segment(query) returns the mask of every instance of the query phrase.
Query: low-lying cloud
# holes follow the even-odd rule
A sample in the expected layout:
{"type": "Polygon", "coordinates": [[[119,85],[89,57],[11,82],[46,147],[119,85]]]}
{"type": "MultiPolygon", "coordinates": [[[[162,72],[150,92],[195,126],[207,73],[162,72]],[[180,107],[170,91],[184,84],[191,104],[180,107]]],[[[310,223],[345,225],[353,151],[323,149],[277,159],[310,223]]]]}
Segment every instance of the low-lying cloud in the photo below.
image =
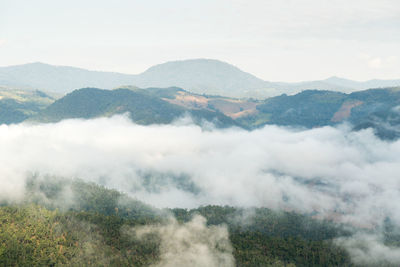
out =
{"type": "Polygon", "coordinates": [[[232,254],[233,250],[229,240],[229,235],[226,226],[207,226],[205,218],[199,215],[195,215],[188,223],[180,224],[172,217],[168,224],[160,225],[154,225],[125,229],[122,233],[127,233],[137,238],[142,238],[149,234],[156,234],[160,239],[160,261],[153,267],[166,267],[195,266],[226,267],[235,266],[235,261],[232,254]]]}
{"type": "Polygon", "coordinates": [[[132,123],[124,116],[89,120],[66,120],[58,123],[33,125],[26,124],[0,125],[0,198],[16,200],[23,197],[26,177],[32,173],[79,178],[100,183],[108,187],[117,189],[157,207],[177,207],[190,208],[208,204],[264,207],[297,211],[368,229],[380,227],[387,217],[396,225],[400,225],[400,179],[400,141],[389,142],[376,138],[371,129],[355,132],[345,125],[336,128],[326,127],[307,130],[296,130],[274,126],[266,126],[261,129],[250,131],[235,128],[219,130],[210,128],[205,129],[195,125],[181,122],[171,125],[140,126],[132,123]]]}
{"type": "Polygon", "coordinates": [[[383,244],[384,243],[383,238],[376,235],[370,234],[356,234],[355,236],[344,238],[338,238],[336,241],[337,244],[347,249],[354,262],[363,266],[380,266],[384,263],[389,266],[390,265],[394,265],[400,263],[400,248],[396,247],[390,247],[383,244]]]}

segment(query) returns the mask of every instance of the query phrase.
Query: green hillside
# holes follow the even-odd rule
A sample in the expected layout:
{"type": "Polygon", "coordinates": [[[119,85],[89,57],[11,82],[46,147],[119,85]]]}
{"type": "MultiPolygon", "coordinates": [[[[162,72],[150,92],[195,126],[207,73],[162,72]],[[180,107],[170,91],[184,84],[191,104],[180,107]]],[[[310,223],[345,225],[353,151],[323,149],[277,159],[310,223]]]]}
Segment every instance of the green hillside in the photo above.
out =
{"type": "MultiPolygon", "coordinates": [[[[170,214],[176,217],[179,225],[184,225],[197,214],[205,217],[208,227],[227,225],[229,233],[229,240],[232,245],[232,252],[237,266],[296,266],[336,266],[351,266],[350,258],[343,248],[337,247],[332,241],[334,237],[350,235],[347,231],[329,222],[312,219],[311,217],[290,212],[277,212],[264,208],[246,209],[224,206],[207,206],[192,210],[181,209],[161,210],[153,208],[114,190],[76,180],[68,180],[52,177],[32,177],[27,184],[27,196],[21,204],[3,204],[0,208],[0,265],[5,266],[15,265],[24,266],[72,266],[107,266],[111,264],[119,266],[146,266],[160,262],[160,244],[161,240],[156,231],[141,238],[133,236],[128,229],[138,229],[144,226],[159,227],[170,223],[170,214]],[[63,193],[67,188],[74,201],[67,204],[68,197],[63,193]]],[[[223,248],[212,247],[217,251],[223,248]]]]}
{"type": "Polygon", "coordinates": [[[256,106],[257,112],[249,116],[238,118],[238,122],[251,128],[258,127],[268,124],[303,127],[310,128],[331,125],[335,125],[347,121],[353,124],[355,130],[371,127],[375,130],[378,136],[382,138],[393,139],[400,137],[400,119],[398,107],[400,106],[400,88],[387,88],[385,89],[371,89],[347,94],[329,91],[308,90],[292,96],[284,95],[267,99],[256,106]]]}
{"type": "Polygon", "coordinates": [[[262,101],[249,99],[237,99],[220,96],[213,96],[194,94],[177,87],[140,89],[135,87],[129,87],[112,90],[105,90],[94,88],[85,88],[76,90],[57,100],[41,91],[31,91],[0,89],[0,123],[10,124],[24,121],[57,122],[64,119],[75,118],[89,119],[127,113],[133,122],[144,125],[155,124],[168,124],[185,115],[190,115],[196,124],[201,124],[205,121],[211,122],[218,127],[227,127],[236,126],[248,129],[253,129],[269,124],[297,127],[311,128],[350,122],[355,130],[372,128],[379,137],[386,139],[396,139],[400,137],[400,88],[372,89],[347,94],[331,91],[307,90],[295,95],[283,95],[266,99],[262,101]]]}

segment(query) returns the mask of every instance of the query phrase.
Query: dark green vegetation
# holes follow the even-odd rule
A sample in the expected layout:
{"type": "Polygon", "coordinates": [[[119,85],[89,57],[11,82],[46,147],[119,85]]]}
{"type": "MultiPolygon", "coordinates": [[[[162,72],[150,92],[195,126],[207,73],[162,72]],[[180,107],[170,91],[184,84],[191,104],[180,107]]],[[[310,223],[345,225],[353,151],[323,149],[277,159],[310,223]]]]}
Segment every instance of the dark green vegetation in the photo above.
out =
{"type": "Polygon", "coordinates": [[[328,222],[315,220],[309,217],[291,212],[277,212],[265,208],[247,209],[243,209],[231,207],[211,206],[207,206],[192,210],[176,209],[173,210],[174,215],[181,221],[186,221],[190,219],[193,214],[200,214],[206,218],[209,225],[227,224],[230,235],[230,239],[234,248],[234,254],[237,266],[263,266],[291,264],[299,266],[346,266],[351,265],[350,259],[348,255],[343,249],[336,246],[332,243],[332,239],[336,237],[349,235],[350,234],[328,222]]]}
{"type": "MultiPolygon", "coordinates": [[[[237,266],[354,266],[347,251],[333,242],[334,238],[351,236],[350,227],[336,224],[293,212],[275,211],[265,208],[238,208],[226,206],[205,206],[190,210],[177,208],[164,210],[156,209],[115,190],[111,190],[95,184],[81,181],[33,175],[26,183],[26,198],[18,204],[3,202],[0,206],[0,266],[110,266],[146,266],[160,262],[160,247],[161,237],[155,232],[139,237],[131,232],[144,226],[158,226],[168,224],[172,214],[180,224],[190,221],[193,216],[199,214],[206,218],[207,225],[225,225],[229,233],[229,239],[233,248],[232,252],[237,266]]],[[[399,230],[386,219],[384,233],[387,245],[400,247],[400,236],[395,234],[399,230]]],[[[381,266],[392,266],[385,263],[381,266]]]]}
{"type": "Polygon", "coordinates": [[[224,97],[193,94],[177,87],[165,88],[155,88],[141,89],[129,87],[126,89],[104,90],[93,88],[87,88],[76,90],[56,101],[51,97],[41,92],[3,90],[0,101],[0,123],[16,123],[26,120],[44,122],[56,122],[63,119],[74,118],[89,119],[127,113],[135,123],[146,125],[153,124],[168,124],[185,115],[190,115],[196,124],[201,124],[206,121],[211,122],[218,127],[227,127],[236,126],[248,129],[254,129],[269,124],[297,127],[310,128],[337,124],[348,121],[352,124],[354,130],[373,128],[379,137],[385,139],[397,139],[400,135],[400,88],[373,89],[346,94],[332,91],[307,90],[295,95],[283,95],[266,99],[262,101],[247,99],[240,100],[224,97]]]}
{"type": "Polygon", "coordinates": [[[48,177],[44,178],[33,176],[27,183],[27,196],[24,202],[18,205],[4,202],[0,210],[0,265],[17,265],[24,266],[43,265],[52,266],[57,265],[128,266],[142,266],[159,261],[160,238],[154,233],[139,239],[125,233],[126,229],[148,225],[163,224],[167,223],[167,214],[173,214],[180,223],[190,220],[194,214],[200,214],[206,218],[208,225],[227,225],[237,266],[283,266],[287,264],[295,264],[299,266],[351,266],[349,255],[341,248],[333,244],[332,238],[349,235],[346,231],[328,222],[316,220],[310,217],[289,212],[276,212],[265,208],[251,209],[243,209],[231,207],[207,206],[192,210],[179,209],[167,210],[158,210],[126,196],[114,190],[76,180],[73,181],[48,177]]]}
{"type": "Polygon", "coordinates": [[[257,106],[258,114],[240,118],[236,121],[250,127],[255,127],[267,124],[271,124],[289,126],[298,126],[310,128],[336,124],[347,121],[354,125],[354,129],[358,130],[366,128],[373,128],[379,137],[386,139],[394,139],[400,137],[400,88],[390,88],[386,89],[373,89],[346,94],[337,92],[327,91],[309,90],[292,96],[284,95],[267,99],[257,106]]]}

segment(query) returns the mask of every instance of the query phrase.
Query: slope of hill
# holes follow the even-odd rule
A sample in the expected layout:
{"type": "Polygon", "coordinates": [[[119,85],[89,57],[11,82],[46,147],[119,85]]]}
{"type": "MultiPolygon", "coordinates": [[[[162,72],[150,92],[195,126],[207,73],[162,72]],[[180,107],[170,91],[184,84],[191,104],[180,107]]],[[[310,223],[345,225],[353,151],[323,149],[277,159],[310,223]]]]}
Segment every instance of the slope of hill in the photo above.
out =
{"type": "Polygon", "coordinates": [[[309,89],[330,90],[348,93],[359,90],[382,87],[400,86],[400,80],[372,80],[364,82],[360,82],[334,77],[319,81],[309,81],[296,83],[270,82],[262,80],[227,63],[216,60],[206,59],[194,59],[190,60],[175,61],[157,65],[152,67],[140,74],[134,75],[109,72],[91,71],[79,68],[60,66],[56,66],[40,63],[34,63],[5,67],[0,67],[0,86],[9,86],[27,89],[36,89],[65,94],[79,88],[90,87],[109,89],[129,85],[137,86],[142,88],[151,87],[169,87],[176,86],[195,93],[213,95],[222,95],[231,97],[264,98],[279,95],[283,93],[294,94],[309,89]]]}
{"type": "MultiPolygon", "coordinates": [[[[159,263],[166,258],[161,254],[169,253],[182,257],[185,252],[208,250],[215,257],[220,254],[232,257],[237,266],[295,266],[294,263],[303,266],[319,265],[330,266],[347,266],[351,264],[351,260],[346,250],[334,244],[333,239],[342,236],[349,236],[349,232],[327,221],[318,220],[306,215],[297,214],[292,212],[278,212],[266,208],[246,209],[224,206],[207,206],[192,210],[181,209],[161,210],[153,208],[122,193],[91,183],[86,183],[80,180],[71,180],[54,177],[32,177],[26,184],[27,195],[20,205],[3,203],[0,209],[0,221],[2,225],[0,233],[0,265],[47,266],[146,266],[159,263]],[[165,247],[165,232],[175,229],[177,235],[171,235],[168,240],[171,247],[165,247]],[[246,223],[236,220],[244,214],[248,214],[246,223]],[[218,232],[218,227],[226,227],[226,231],[218,232]],[[149,233],[139,234],[147,229],[154,229],[149,233]],[[200,215],[205,219],[194,221],[200,215]],[[63,199],[66,195],[74,199],[63,199]],[[195,231],[192,238],[189,231],[195,231]],[[188,228],[195,223],[194,227],[188,228]]],[[[190,253],[185,255],[191,259],[191,263],[201,260],[203,255],[190,253]]]]}
{"type": "Polygon", "coordinates": [[[273,85],[258,78],[248,73],[242,71],[236,67],[227,63],[216,60],[206,59],[189,60],[169,62],[154,66],[139,75],[136,85],[140,87],[164,87],[175,86],[183,88],[188,91],[201,94],[205,93],[211,95],[222,95],[232,97],[264,97],[269,95],[268,88],[272,88],[273,85]]]}
{"type": "Polygon", "coordinates": [[[0,85],[26,89],[37,89],[64,94],[80,88],[87,87],[111,88],[125,84],[131,84],[132,79],[132,75],[120,74],[119,73],[105,72],[91,71],[79,68],[64,66],[55,66],[37,62],[28,64],[5,67],[0,67],[0,85]]]}
{"type": "Polygon", "coordinates": [[[358,129],[371,128],[375,129],[378,135],[383,138],[394,139],[400,137],[400,118],[399,114],[400,100],[400,88],[387,88],[385,89],[372,89],[346,94],[338,92],[327,91],[309,90],[303,92],[292,96],[284,95],[266,99],[262,103],[257,105],[255,112],[246,117],[237,118],[239,122],[250,127],[258,127],[267,124],[272,124],[290,126],[298,126],[310,128],[337,124],[345,121],[349,121],[354,125],[354,129],[358,129]]]}
{"type": "Polygon", "coordinates": [[[10,89],[2,87],[0,87],[0,124],[6,123],[4,124],[16,123],[21,122],[31,116],[36,114],[56,100],[51,96],[39,91],[30,91],[10,89]]]}

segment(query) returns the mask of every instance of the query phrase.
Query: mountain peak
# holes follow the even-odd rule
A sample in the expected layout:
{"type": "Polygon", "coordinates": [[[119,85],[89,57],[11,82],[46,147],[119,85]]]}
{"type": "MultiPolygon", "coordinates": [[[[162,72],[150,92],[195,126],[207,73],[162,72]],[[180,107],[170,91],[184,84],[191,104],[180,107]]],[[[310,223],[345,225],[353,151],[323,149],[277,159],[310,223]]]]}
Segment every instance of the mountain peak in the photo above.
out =
{"type": "Polygon", "coordinates": [[[170,61],[160,64],[155,65],[146,70],[144,73],[160,70],[169,69],[173,68],[176,69],[181,69],[202,70],[200,71],[206,70],[210,71],[210,67],[214,71],[220,69],[220,70],[224,69],[228,69],[243,72],[237,67],[233,65],[226,62],[214,59],[199,58],[197,59],[190,59],[182,60],[170,61]]]}
{"type": "Polygon", "coordinates": [[[324,80],[325,81],[329,82],[344,81],[351,81],[348,79],[336,76],[332,76],[324,80]]]}

